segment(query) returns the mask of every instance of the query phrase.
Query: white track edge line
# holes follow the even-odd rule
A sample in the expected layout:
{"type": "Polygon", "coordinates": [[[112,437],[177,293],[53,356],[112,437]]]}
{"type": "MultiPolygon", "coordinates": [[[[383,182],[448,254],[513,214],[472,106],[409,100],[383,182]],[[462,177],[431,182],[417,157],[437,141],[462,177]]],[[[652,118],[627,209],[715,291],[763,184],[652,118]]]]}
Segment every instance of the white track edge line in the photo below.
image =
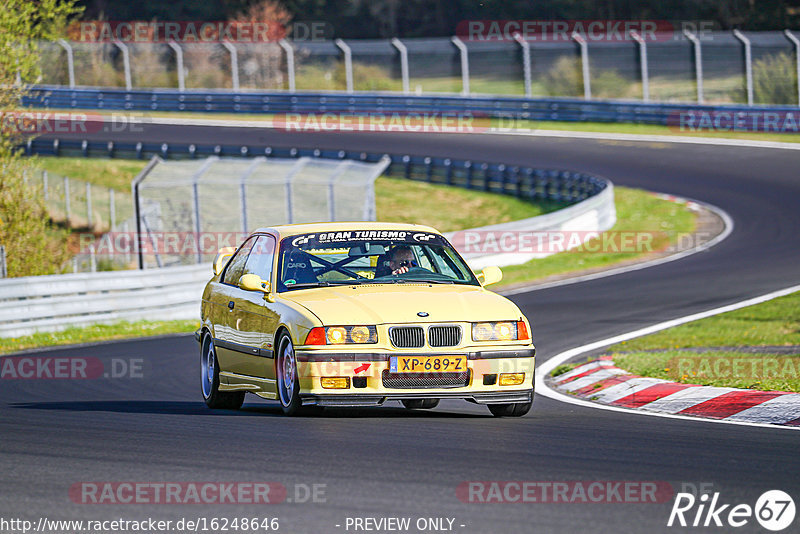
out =
{"type": "Polygon", "coordinates": [[[745,426],[752,426],[775,429],[780,429],[796,431],[800,428],[771,424],[706,418],[674,414],[667,414],[600,404],[564,394],[551,388],[546,384],[545,379],[553,369],[569,360],[586,352],[663,330],[690,322],[765,302],[800,291],[800,285],[796,285],[763,295],[728,305],[674,319],[570,349],[560,353],[544,362],[535,371],[535,390],[537,394],[559,401],[580,406],[603,410],[658,417],[745,426]]]}

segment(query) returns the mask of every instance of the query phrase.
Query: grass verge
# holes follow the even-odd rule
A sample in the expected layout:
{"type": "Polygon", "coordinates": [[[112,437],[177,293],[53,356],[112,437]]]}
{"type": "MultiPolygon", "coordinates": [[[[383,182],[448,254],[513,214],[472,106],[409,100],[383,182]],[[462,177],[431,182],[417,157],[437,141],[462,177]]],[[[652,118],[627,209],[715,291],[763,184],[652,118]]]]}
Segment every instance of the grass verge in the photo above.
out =
{"type": "Polygon", "coordinates": [[[615,186],[615,201],[617,213],[617,222],[611,230],[609,235],[616,235],[614,242],[618,244],[621,236],[635,234],[653,237],[651,241],[641,243],[641,247],[624,248],[631,251],[614,251],[612,245],[604,245],[603,238],[591,240],[584,247],[538,259],[531,260],[527,263],[503,268],[503,281],[497,288],[505,287],[551,276],[578,272],[590,269],[605,268],[659,251],[673,244],[683,235],[693,232],[696,226],[696,214],[685,205],[668,201],[646,191],[615,186]]]}
{"type": "Polygon", "coordinates": [[[139,321],[131,322],[125,321],[109,324],[101,324],[84,327],[73,327],[57,332],[45,332],[13,338],[0,338],[0,355],[34,348],[131,338],[169,334],[194,332],[201,324],[196,320],[172,320],[170,321],[139,321]]]}
{"type": "Polygon", "coordinates": [[[745,350],[713,350],[701,353],[681,349],[702,347],[800,346],[800,292],[760,304],[693,322],[615,345],[610,349],[616,365],[638,375],[666,379],[678,382],[714,386],[800,392],[800,354],[784,354],[756,353],[745,350]],[[663,349],[663,352],[642,352],[663,349]]]}
{"type": "Polygon", "coordinates": [[[131,181],[147,164],[147,160],[85,158],[81,157],[37,157],[35,163],[37,167],[48,172],[87,182],[126,193],[131,193],[131,181]]]}

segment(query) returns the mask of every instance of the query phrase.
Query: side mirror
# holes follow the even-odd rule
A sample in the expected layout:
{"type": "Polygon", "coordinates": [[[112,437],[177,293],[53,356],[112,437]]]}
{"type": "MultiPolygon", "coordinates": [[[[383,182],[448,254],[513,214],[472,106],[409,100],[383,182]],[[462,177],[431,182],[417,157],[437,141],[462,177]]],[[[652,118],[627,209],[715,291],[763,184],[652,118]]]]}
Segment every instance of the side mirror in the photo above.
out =
{"type": "Polygon", "coordinates": [[[495,266],[488,266],[483,269],[477,276],[480,282],[481,281],[483,286],[486,286],[497,283],[501,281],[503,277],[502,272],[500,268],[495,266]]]}
{"type": "Polygon", "coordinates": [[[244,274],[239,280],[238,286],[243,290],[252,291],[261,291],[268,294],[270,290],[270,283],[261,279],[258,275],[252,274],[244,274]]]}
{"type": "Polygon", "coordinates": [[[236,247],[222,247],[218,252],[214,260],[213,265],[213,271],[215,276],[220,274],[224,267],[235,252],[237,250],[236,247]]]}

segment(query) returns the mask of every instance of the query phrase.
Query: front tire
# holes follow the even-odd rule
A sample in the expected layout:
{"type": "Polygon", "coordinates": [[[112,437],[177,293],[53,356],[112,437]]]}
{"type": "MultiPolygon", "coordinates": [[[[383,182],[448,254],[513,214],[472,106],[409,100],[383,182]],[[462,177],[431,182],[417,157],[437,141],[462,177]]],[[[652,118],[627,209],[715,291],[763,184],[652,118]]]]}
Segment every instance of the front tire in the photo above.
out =
{"type": "Polygon", "coordinates": [[[487,405],[491,413],[496,417],[520,417],[526,415],[530,410],[533,402],[528,402],[526,403],[491,404],[487,405]]]}
{"type": "Polygon", "coordinates": [[[406,409],[432,409],[439,405],[439,399],[404,399],[400,401],[406,409]]]}
{"type": "Polygon", "coordinates": [[[278,345],[279,348],[276,359],[276,369],[278,396],[284,413],[290,416],[298,414],[302,407],[302,403],[299,393],[300,388],[295,354],[290,336],[284,332],[280,337],[278,345]]]}
{"type": "Polygon", "coordinates": [[[244,401],[245,392],[223,392],[219,391],[219,366],[213,342],[211,336],[207,335],[204,340],[201,353],[201,389],[205,403],[210,409],[228,409],[235,410],[241,408],[244,401]]]}

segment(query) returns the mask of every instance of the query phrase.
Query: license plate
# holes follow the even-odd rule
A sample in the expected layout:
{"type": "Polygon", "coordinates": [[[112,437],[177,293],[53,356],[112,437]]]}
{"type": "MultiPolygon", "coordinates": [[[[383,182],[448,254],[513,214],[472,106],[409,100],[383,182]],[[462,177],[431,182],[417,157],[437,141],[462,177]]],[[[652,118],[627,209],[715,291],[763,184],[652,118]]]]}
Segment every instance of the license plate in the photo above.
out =
{"type": "Polygon", "coordinates": [[[451,355],[447,356],[433,356],[429,357],[421,356],[396,356],[390,358],[390,373],[432,373],[455,372],[464,372],[467,368],[467,359],[466,355],[451,355]]]}

